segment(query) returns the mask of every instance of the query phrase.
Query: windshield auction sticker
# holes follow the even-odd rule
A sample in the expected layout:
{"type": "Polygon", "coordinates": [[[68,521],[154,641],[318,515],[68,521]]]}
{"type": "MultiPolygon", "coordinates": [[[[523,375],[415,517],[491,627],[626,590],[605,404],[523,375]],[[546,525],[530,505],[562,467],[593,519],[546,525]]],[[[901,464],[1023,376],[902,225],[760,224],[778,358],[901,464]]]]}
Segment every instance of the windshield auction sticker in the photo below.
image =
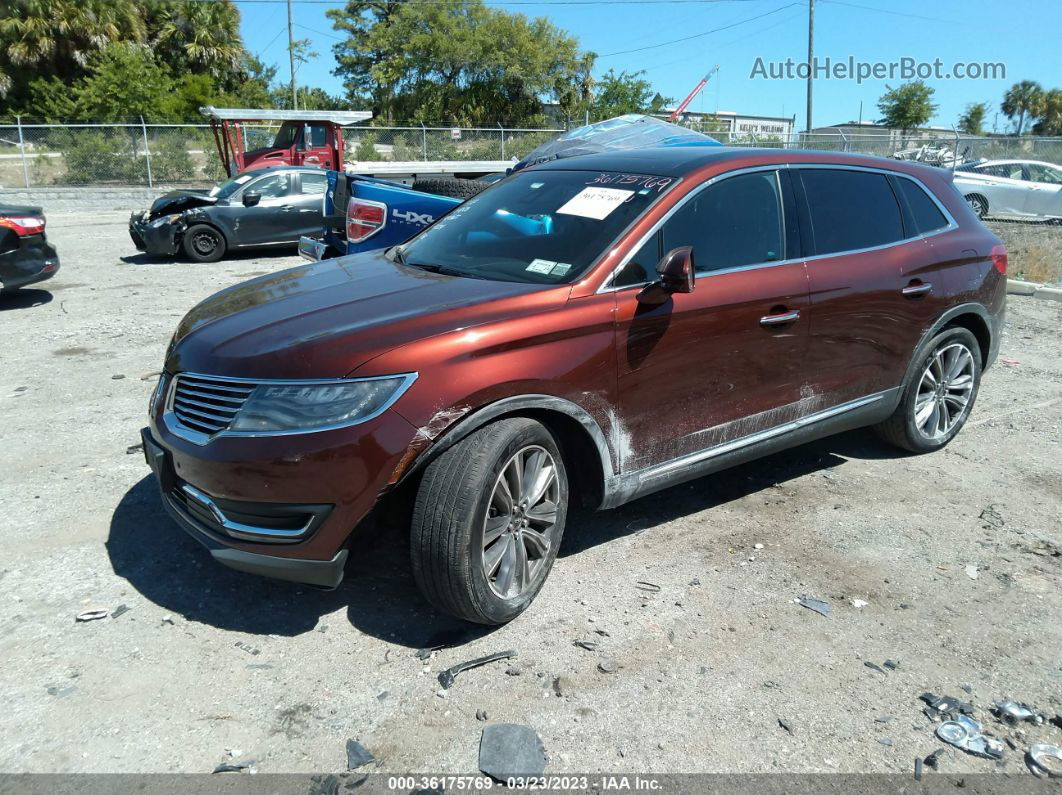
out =
{"type": "Polygon", "coordinates": [[[557,214],[566,214],[601,220],[605,218],[617,207],[633,195],[634,191],[600,187],[587,187],[557,210],[557,214]]]}

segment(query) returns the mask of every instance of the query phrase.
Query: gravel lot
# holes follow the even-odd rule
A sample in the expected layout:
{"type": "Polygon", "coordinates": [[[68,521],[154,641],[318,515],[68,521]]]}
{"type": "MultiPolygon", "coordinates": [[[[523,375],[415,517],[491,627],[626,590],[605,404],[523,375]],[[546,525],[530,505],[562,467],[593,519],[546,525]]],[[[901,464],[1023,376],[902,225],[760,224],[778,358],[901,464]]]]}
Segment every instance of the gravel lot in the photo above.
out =
{"type": "MultiPolygon", "coordinates": [[[[1012,297],[1002,353],[1018,364],[998,364],[986,375],[973,417],[956,441],[940,454],[907,458],[859,431],[819,442],[600,514],[574,514],[550,581],[530,611],[504,629],[471,632],[424,664],[413,653],[454,623],[430,612],[414,589],[401,533],[393,533],[350,564],[343,588],[328,594],[227,571],[168,520],[136,443],[166,343],[183,311],[222,286],[296,263],[295,256],[249,256],[211,266],[134,257],[122,213],[51,215],[48,233],[59,249],[64,269],[42,288],[0,299],[0,524],[6,544],[0,584],[0,699],[0,770],[29,772],[208,772],[224,759],[253,759],[262,773],[345,770],[345,740],[355,737],[381,759],[380,770],[475,773],[483,709],[491,720],[529,724],[540,734],[550,759],[547,772],[795,771],[910,772],[913,760],[940,747],[916,697],[926,690],[970,699],[992,732],[1015,735],[986,715],[992,700],[1011,695],[1053,715],[1062,711],[1062,448],[1062,304],[1012,297]],[[457,662],[507,648],[520,656],[464,673],[443,697],[435,676],[457,662]],[[74,623],[83,609],[128,607],[116,618],[74,623]],[[803,593],[831,603],[829,619],[793,603],[803,593]],[[573,646],[579,638],[599,641],[596,652],[573,646]],[[597,669],[606,658],[619,664],[614,674],[597,669]],[[900,663],[884,674],[863,664],[900,663]]],[[[948,750],[939,762],[942,772],[992,771],[996,764],[948,750]]],[[[1017,743],[1062,742],[1062,729],[1029,725],[1017,743]]],[[[1022,772],[1021,753],[1007,750],[1004,770],[1022,772]]]]}

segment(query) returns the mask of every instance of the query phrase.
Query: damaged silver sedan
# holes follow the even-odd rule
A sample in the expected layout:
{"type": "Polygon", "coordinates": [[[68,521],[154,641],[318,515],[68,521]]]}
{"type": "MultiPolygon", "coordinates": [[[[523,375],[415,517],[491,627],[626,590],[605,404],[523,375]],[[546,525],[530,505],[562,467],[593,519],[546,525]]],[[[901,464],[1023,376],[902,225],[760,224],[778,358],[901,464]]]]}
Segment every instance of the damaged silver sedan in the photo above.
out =
{"type": "Polygon", "coordinates": [[[217,262],[229,251],[243,248],[297,246],[300,236],[319,230],[322,223],[322,202],[327,183],[326,171],[315,168],[297,168],[282,166],[249,171],[228,179],[211,190],[176,190],[159,197],[148,210],[132,213],[129,224],[130,236],[137,249],[152,255],[173,256],[181,253],[197,262],[217,262]]]}

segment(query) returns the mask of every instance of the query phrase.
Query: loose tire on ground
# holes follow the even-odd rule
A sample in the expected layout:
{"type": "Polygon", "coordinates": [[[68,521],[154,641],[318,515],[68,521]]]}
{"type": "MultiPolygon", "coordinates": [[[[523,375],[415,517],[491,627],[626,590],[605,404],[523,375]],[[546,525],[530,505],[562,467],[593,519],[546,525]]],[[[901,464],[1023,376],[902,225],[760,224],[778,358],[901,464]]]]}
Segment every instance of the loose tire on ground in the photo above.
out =
{"type": "MultiPolygon", "coordinates": [[[[554,562],[563,534],[569,495],[567,475],[558,446],[549,429],[533,419],[519,417],[500,420],[478,430],[433,460],[426,468],[417,493],[411,525],[411,561],[415,581],[427,600],[440,610],[469,621],[484,624],[505,624],[526,609],[542,586],[554,562]],[[514,461],[523,461],[520,472],[544,472],[548,467],[552,462],[554,479],[550,480],[540,501],[505,514],[502,509],[505,493],[519,491],[511,487],[514,461]],[[519,560],[521,548],[529,567],[504,565],[509,551],[519,560]],[[506,574],[518,570],[527,574],[524,588],[515,574],[507,583],[506,574]],[[550,516],[552,507],[553,523],[547,533],[544,517],[550,516]],[[542,549],[541,539],[548,536],[548,547],[542,549]],[[502,564],[490,568],[495,556],[502,564]],[[534,470],[535,462],[542,464],[541,470],[534,470]]],[[[547,474],[526,479],[528,483],[546,484],[547,474]]],[[[535,495],[529,485],[527,502],[535,495]]]]}
{"type": "Polygon", "coordinates": [[[941,449],[956,436],[970,415],[978,392],[982,369],[982,363],[979,342],[968,329],[960,327],[946,327],[927,344],[918,355],[918,361],[904,387],[900,402],[892,416],[873,428],[878,436],[891,444],[914,453],[925,453],[941,449]],[[948,416],[941,414],[946,408],[948,416]]]}
{"type": "Polygon", "coordinates": [[[417,191],[455,198],[464,199],[471,198],[486,189],[490,185],[474,180],[455,178],[427,178],[414,181],[412,188],[417,191]]]}
{"type": "Polygon", "coordinates": [[[186,230],[183,237],[182,246],[185,253],[189,258],[197,262],[209,263],[218,261],[224,256],[226,249],[226,243],[224,238],[218,230],[206,224],[196,224],[186,230]]]}

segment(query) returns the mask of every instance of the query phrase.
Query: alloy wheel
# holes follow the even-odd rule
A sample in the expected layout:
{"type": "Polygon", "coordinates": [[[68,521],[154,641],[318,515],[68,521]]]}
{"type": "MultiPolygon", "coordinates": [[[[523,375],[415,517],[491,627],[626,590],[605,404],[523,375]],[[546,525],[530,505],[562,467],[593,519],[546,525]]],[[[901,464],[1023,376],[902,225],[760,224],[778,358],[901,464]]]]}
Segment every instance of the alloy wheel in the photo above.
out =
{"type": "Polygon", "coordinates": [[[914,423],[920,434],[927,438],[936,440],[946,437],[964,417],[968,409],[974,388],[974,359],[970,350],[962,343],[954,342],[940,348],[931,356],[919,382],[918,390],[914,403],[914,423]]]}
{"type": "Polygon", "coordinates": [[[530,588],[553,546],[560,492],[557,464],[552,455],[541,446],[531,445],[521,449],[506,462],[493,486],[483,527],[482,566],[483,573],[493,592],[502,598],[511,599],[519,596],[530,588]]]}

